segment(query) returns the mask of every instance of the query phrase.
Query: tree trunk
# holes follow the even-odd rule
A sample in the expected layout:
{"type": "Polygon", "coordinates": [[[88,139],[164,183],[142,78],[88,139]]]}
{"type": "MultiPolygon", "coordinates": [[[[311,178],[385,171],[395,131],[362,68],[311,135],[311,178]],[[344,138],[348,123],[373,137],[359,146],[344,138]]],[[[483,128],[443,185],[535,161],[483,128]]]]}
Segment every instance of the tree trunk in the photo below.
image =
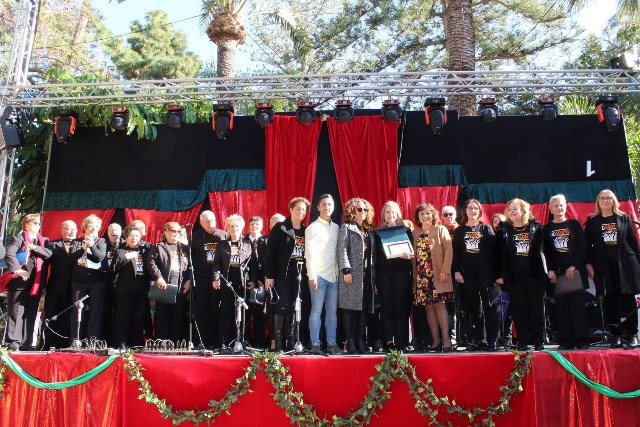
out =
{"type": "MultiPolygon", "coordinates": [[[[475,70],[475,40],[472,5],[471,0],[443,0],[443,18],[446,42],[445,45],[449,59],[449,65],[448,69],[452,71],[471,71],[475,70]]],[[[452,109],[457,109],[460,115],[476,115],[476,100],[474,95],[461,95],[455,96],[448,100],[449,107],[452,109]]],[[[455,73],[449,76],[455,78],[455,73]]]]}
{"type": "Polygon", "coordinates": [[[207,34],[211,41],[217,45],[217,62],[216,77],[230,77],[235,75],[235,54],[237,47],[245,42],[246,38],[246,33],[239,19],[238,15],[232,12],[222,12],[215,15],[207,29],[207,34]]]}
{"type": "Polygon", "coordinates": [[[80,45],[84,37],[90,13],[92,9],[92,0],[83,0],[83,3],[79,18],[75,28],[74,34],[71,47],[73,48],[80,45]]]}

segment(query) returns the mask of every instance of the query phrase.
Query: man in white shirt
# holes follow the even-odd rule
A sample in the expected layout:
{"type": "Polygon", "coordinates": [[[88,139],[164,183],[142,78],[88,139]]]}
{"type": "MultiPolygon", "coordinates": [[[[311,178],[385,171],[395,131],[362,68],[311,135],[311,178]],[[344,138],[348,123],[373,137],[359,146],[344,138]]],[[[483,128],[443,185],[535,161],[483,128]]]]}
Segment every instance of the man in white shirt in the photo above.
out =
{"type": "Polygon", "coordinates": [[[325,311],[325,328],[327,343],[327,353],[334,354],[340,352],[336,342],[338,286],[337,242],[339,229],[338,225],[332,222],[331,217],[334,210],[334,201],[331,195],[323,194],[320,198],[318,204],[319,218],[307,227],[305,234],[305,256],[312,304],[309,325],[312,345],[311,350],[321,352],[320,334],[321,320],[321,313],[324,305],[325,311]]]}

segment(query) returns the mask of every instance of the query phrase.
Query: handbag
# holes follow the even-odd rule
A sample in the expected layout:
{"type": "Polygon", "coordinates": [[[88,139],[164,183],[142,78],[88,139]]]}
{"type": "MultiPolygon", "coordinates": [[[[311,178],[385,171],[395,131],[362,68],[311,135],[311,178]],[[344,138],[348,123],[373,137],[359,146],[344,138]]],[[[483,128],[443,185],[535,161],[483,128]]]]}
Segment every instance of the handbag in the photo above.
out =
{"type": "Polygon", "coordinates": [[[148,295],[149,299],[155,300],[161,302],[172,305],[176,304],[178,289],[178,285],[168,284],[166,289],[159,289],[156,281],[150,282],[150,286],[148,295]]]}
{"type": "Polygon", "coordinates": [[[255,287],[249,291],[248,300],[249,303],[259,305],[263,305],[265,300],[265,292],[264,287],[259,287],[257,286],[255,287]]]}
{"type": "Polygon", "coordinates": [[[563,295],[584,290],[581,276],[579,271],[575,269],[573,278],[569,278],[564,274],[557,277],[556,283],[554,287],[554,295],[556,296],[563,295]]]}

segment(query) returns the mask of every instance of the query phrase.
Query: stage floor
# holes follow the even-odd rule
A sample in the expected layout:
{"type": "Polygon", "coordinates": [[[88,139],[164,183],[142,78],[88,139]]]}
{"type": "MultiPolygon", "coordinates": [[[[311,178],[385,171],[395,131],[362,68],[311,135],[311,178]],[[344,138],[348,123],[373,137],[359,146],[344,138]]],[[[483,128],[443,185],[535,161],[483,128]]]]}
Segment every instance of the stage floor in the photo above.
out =
{"type": "MultiPolygon", "coordinates": [[[[119,355],[109,367],[84,384],[60,390],[35,389],[7,367],[5,372],[4,395],[0,400],[0,426],[42,425],[51,426],[171,426],[171,420],[162,418],[157,408],[140,397],[139,382],[130,380],[125,365],[132,359],[145,369],[141,372],[153,392],[174,410],[207,410],[210,400],[220,400],[245,372],[253,359],[246,356],[216,356],[210,357],[136,354],[127,360],[119,355]]],[[[637,398],[621,399],[606,397],[587,387],[564,369],[549,353],[535,352],[528,373],[522,382],[522,392],[514,394],[509,403],[511,412],[493,417],[496,426],[640,426],[640,403],[637,398]]],[[[291,377],[290,390],[319,416],[331,421],[334,415],[342,417],[357,409],[371,388],[371,378],[378,374],[385,355],[378,354],[361,356],[282,356],[279,360],[291,377]]],[[[514,353],[456,353],[448,354],[408,354],[405,359],[414,367],[416,376],[425,383],[430,379],[434,394],[462,406],[485,408],[499,400],[503,393],[500,389],[515,367],[514,353]]],[[[560,352],[590,379],[621,393],[640,389],[640,350],[593,350],[560,352]]],[[[269,371],[264,363],[253,379],[248,379],[251,392],[241,396],[223,413],[215,418],[215,426],[259,425],[264,426],[288,426],[292,424],[284,409],[278,406],[269,371]]],[[[78,353],[35,353],[14,353],[9,356],[27,373],[44,382],[66,381],[92,370],[107,357],[78,353]]],[[[419,414],[408,384],[396,378],[386,391],[388,398],[370,419],[370,426],[425,426],[430,419],[419,414]]],[[[469,425],[467,417],[448,414],[445,407],[440,407],[436,420],[455,425],[469,425]]],[[[310,424],[300,418],[299,426],[310,424]]],[[[480,424],[486,414],[475,419],[480,424]]],[[[195,425],[184,421],[185,426],[195,425]]]]}

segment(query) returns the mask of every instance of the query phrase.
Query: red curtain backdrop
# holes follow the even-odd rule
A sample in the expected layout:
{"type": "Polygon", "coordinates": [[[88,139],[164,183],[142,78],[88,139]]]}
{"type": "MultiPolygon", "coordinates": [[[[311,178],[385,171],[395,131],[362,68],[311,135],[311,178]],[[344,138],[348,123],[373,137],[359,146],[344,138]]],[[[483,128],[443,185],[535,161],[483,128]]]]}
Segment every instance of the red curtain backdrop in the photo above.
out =
{"type": "Polygon", "coordinates": [[[95,214],[102,219],[102,227],[99,235],[102,236],[105,232],[114,214],[115,209],[109,209],[105,210],[74,210],[52,211],[44,211],[42,215],[42,225],[41,230],[42,234],[51,240],[55,240],[61,238],[61,223],[66,220],[71,220],[75,222],[78,228],[78,237],[83,236],[82,229],[82,221],[91,214],[95,214]]]}
{"type": "Polygon", "coordinates": [[[456,206],[459,190],[459,186],[450,186],[430,187],[418,187],[398,188],[397,193],[397,201],[402,211],[403,218],[414,221],[414,213],[417,206],[423,203],[431,203],[440,212],[445,205],[456,206]]]}
{"type": "Polygon", "coordinates": [[[266,145],[265,150],[266,183],[267,199],[267,209],[269,217],[277,212],[289,217],[288,204],[291,199],[300,196],[312,200],[316,169],[318,140],[322,124],[321,119],[316,119],[311,125],[305,126],[299,124],[295,116],[275,116],[273,123],[265,128],[266,145]]]}
{"type": "Polygon", "coordinates": [[[333,118],[327,119],[331,148],[341,200],[345,203],[353,197],[359,197],[368,200],[373,206],[376,213],[375,220],[379,224],[379,212],[384,202],[396,199],[398,183],[397,123],[388,123],[380,116],[359,116],[354,118],[348,123],[339,123],[333,118]]]}
{"type": "Polygon", "coordinates": [[[180,223],[182,225],[189,223],[193,224],[196,220],[202,204],[202,201],[195,206],[189,209],[183,211],[175,212],[160,211],[141,209],[125,209],[125,216],[127,225],[134,220],[140,220],[144,222],[146,229],[146,237],[143,239],[154,244],[161,239],[163,231],[164,224],[171,221],[180,223]]]}
{"type": "MultiPolygon", "coordinates": [[[[0,427],[28,426],[172,426],[171,421],[162,419],[157,408],[139,399],[138,384],[127,379],[122,360],[117,360],[111,367],[85,384],[61,390],[34,389],[7,368],[5,388],[0,399],[0,427]]],[[[497,426],[585,426],[638,426],[638,399],[616,399],[603,396],[588,388],[564,370],[549,354],[535,353],[531,372],[525,379],[522,393],[514,395],[510,403],[512,412],[493,418],[497,426]]],[[[210,400],[220,400],[250,362],[247,357],[209,357],[135,355],[144,367],[143,374],[159,397],[175,410],[206,408],[210,400]]],[[[312,404],[319,415],[329,418],[335,414],[342,416],[355,409],[364,397],[381,356],[359,357],[331,357],[298,356],[282,358],[282,363],[289,368],[295,391],[302,393],[306,404],[312,404]]],[[[435,393],[468,407],[486,407],[501,396],[500,390],[514,363],[512,353],[492,354],[455,354],[444,356],[415,355],[409,357],[418,377],[424,381],[431,378],[435,393]]],[[[589,378],[621,393],[640,389],[640,377],[636,374],[640,350],[595,350],[564,353],[565,357],[589,378]]],[[[228,412],[215,418],[215,426],[292,426],[284,411],[276,405],[272,396],[274,388],[260,371],[251,385],[252,392],[240,397],[228,412]]],[[[28,373],[45,382],[69,380],[97,366],[105,358],[89,354],[53,353],[49,354],[11,354],[12,358],[28,373]]],[[[405,383],[397,380],[389,388],[390,398],[371,420],[370,426],[426,426],[429,420],[419,415],[405,383]]],[[[439,408],[438,421],[464,426],[469,423],[439,408]]],[[[187,421],[180,426],[194,426],[187,421]]]]}
{"type": "Polygon", "coordinates": [[[212,192],[208,193],[211,209],[216,216],[218,228],[225,229],[225,221],[228,216],[235,214],[242,216],[245,221],[244,233],[248,233],[249,220],[251,216],[257,215],[262,217],[264,222],[263,234],[268,232],[268,226],[270,217],[267,205],[267,190],[256,191],[248,190],[236,190],[225,192],[212,192]]]}

